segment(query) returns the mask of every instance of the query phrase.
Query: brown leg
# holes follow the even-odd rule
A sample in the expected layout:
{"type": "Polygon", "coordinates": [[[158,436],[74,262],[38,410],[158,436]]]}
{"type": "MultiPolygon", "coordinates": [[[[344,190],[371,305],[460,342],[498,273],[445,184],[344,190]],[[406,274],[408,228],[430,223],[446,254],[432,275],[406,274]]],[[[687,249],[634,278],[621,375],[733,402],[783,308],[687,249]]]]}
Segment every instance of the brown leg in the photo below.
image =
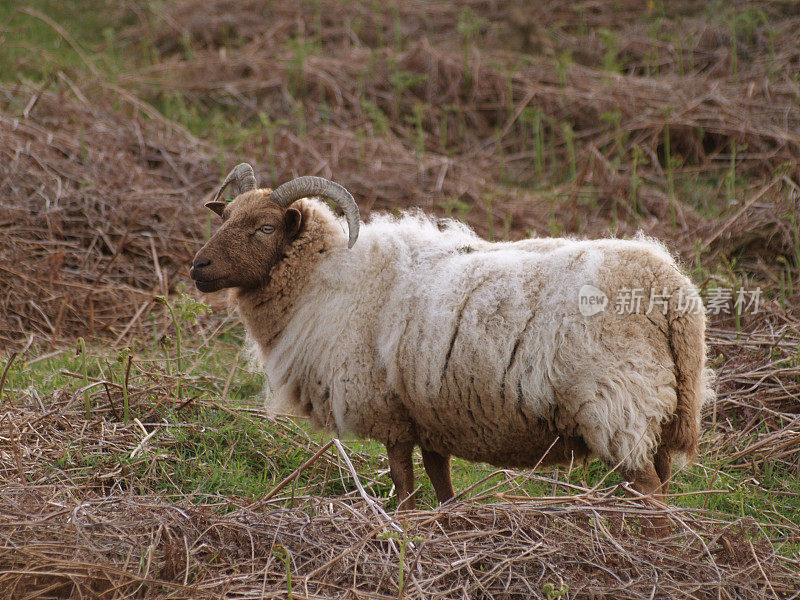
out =
{"type": "Polygon", "coordinates": [[[669,480],[671,476],[671,457],[669,451],[663,447],[660,447],[656,453],[654,459],[654,466],[661,483],[660,494],[665,496],[668,492],[669,484],[669,480]]]}
{"type": "Polygon", "coordinates": [[[387,444],[387,450],[391,477],[394,483],[398,500],[398,510],[413,510],[415,507],[414,486],[414,475],[412,459],[412,455],[414,444],[410,442],[400,442],[393,444],[387,444]]]}
{"type": "Polygon", "coordinates": [[[433,451],[421,448],[422,457],[424,466],[434,488],[439,504],[443,503],[452,498],[454,494],[451,480],[449,456],[445,456],[433,451]]]}
{"type": "Polygon", "coordinates": [[[655,498],[661,500],[660,495],[661,480],[658,475],[654,465],[650,464],[642,471],[635,473],[632,478],[625,477],[631,482],[634,489],[644,495],[651,495],[655,498]]]}
{"type": "MultiPolygon", "coordinates": [[[[656,470],[655,465],[651,463],[644,470],[630,475],[624,474],[626,479],[632,483],[632,487],[642,495],[649,496],[653,499],[661,502],[665,501],[661,493],[662,482],[656,470]]],[[[669,534],[669,521],[664,517],[653,517],[645,521],[644,531],[647,537],[654,538],[662,537],[669,534]]]]}

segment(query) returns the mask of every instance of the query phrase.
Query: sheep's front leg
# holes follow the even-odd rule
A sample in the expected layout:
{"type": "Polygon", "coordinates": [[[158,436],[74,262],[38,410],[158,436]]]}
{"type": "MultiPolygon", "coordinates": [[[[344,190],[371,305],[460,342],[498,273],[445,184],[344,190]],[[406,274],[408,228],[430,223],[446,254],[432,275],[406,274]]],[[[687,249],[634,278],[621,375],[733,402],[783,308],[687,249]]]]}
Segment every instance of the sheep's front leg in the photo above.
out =
{"type": "MultiPolygon", "coordinates": [[[[662,482],[654,465],[650,464],[646,468],[639,472],[631,473],[622,473],[625,478],[632,483],[632,487],[641,494],[662,503],[664,502],[664,498],[662,494],[662,482]]],[[[647,536],[651,538],[662,537],[668,535],[670,530],[669,521],[666,517],[658,516],[654,516],[649,519],[649,524],[645,524],[644,530],[647,536]]]]}
{"type": "Polygon", "coordinates": [[[414,444],[410,442],[399,442],[392,444],[386,444],[390,470],[390,474],[395,486],[398,502],[398,510],[411,510],[415,508],[414,486],[414,475],[412,459],[412,455],[414,444]]]}
{"type": "Polygon", "coordinates": [[[658,476],[661,482],[660,494],[665,497],[668,492],[669,484],[671,476],[671,458],[669,450],[662,447],[660,447],[654,457],[654,465],[658,476]]]}
{"type": "Polygon", "coordinates": [[[443,503],[452,498],[454,494],[451,480],[450,463],[450,457],[442,455],[434,451],[428,450],[421,448],[422,455],[424,466],[434,488],[439,504],[443,503]]]}

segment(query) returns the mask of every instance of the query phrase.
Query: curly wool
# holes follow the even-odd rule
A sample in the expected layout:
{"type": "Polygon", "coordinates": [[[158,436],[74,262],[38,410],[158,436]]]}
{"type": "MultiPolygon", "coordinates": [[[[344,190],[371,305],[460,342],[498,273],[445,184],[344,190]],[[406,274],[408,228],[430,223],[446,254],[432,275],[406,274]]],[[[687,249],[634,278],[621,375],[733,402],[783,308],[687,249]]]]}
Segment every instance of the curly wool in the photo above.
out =
{"type": "Polygon", "coordinates": [[[412,442],[440,453],[503,466],[534,466],[546,452],[545,465],[590,455],[633,472],[645,468],[660,443],[666,443],[674,454],[693,454],[697,441],[700,406],[713,395],[705,368],[704,317],[702,311],[680,311],[679,296],[697,298],[695,289],[663,246],[650,239],[616,240],[531,239],[513,243],[488,243],[459,222],[435,220],[420,214],[375,217],[361,229],[358,243],[349,251],[342,224],[321,201],[306,198],[297,203],[305,226],[285,257],[270,273],[270,283],[257,291],[234,291],[234,298],[273,390],[272,407],[307,415],[316,426],[388,443],[412,442]],[[579,290],[588,283],[607,295],[607,310],[585,317],[578,308],[579,290]],[[615,312],[625,290],[642,289],[644,298],[637,312],[615,312]],[[650,293],[668,292],[667,311],[650,301],[650,293]]]}

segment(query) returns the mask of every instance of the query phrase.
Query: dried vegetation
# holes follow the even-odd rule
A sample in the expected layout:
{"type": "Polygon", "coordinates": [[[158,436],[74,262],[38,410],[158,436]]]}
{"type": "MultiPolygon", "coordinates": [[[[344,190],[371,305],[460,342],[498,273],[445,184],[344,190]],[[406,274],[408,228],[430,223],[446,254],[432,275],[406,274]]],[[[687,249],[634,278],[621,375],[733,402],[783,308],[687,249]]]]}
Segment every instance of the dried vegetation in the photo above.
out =
{"type": "MultiPolygon", "coordinates": [[[[151,422],[120,423],[108,404],[86,420],[78,394],[57,393],[40,401],[29,395],[0,419],[3,494],[0,503],[0,591],[5,597],[214,598],[367,598],[553,598],[553,592],[568,590],[568,598],[789,598],[796,591],[798,562],[775,553],[770,526],[748,518],[729,522],[707,511],[669,508],[674,535],[657,542],[644,539],[639,528],[655,510],[621,496],[613,485],[590,490],[536,475],[560,494],[531,499],[514,491],[520,476],[503,471],[497,485],[466,502],[392,518],[381,512],[372,496],[361,497],[357,492],[333,497],[308,481],[292,488],[282,481],[255,503],[236,497],[163,496],[158,481],[178,463],[173,425],[153,417],[152,407],[136,405],[134,411],[151,413],[151,422]]],[[[329,442],[303,466],[326,472],[348,490],[356,487],[343,456],[329,442]]],[[[293,427],[279,422],[275,428],[312,454],[318,448],[293,427]]],[[[788,541],[800,540],[800,527],[781,527],[788,541]]],[[[255,410],[232,416],[237,419],[266,418],[255,410]]],[[[363,458],[344,450],[363,474],[363,458]]]]}
{"type": "Polygon", "coordinates": [[[153,296],[173,291],[201,238],[204,220],[196,199],[215,182],[216,168],[198,141],[176,124],[150,118],[130,109],[114,109],[112,104],[126,101],[127,95],[115,93],[104,99],[90,101],[64,77],[55,92],[38,87],[0,86],[0,278],[6,285],[0,286],[0,346],[22,345],[32,333],[46,343],[62,342],[81,334],[115,338],[153,296]]]}
{"type": "Polygon", "coordinates": [[[129,35],[151,39],[163,61],[124,80],[140,90],[170,84],[195,105],[228,105],[245,122],[259,122],[259,132],[245,145],[270,181],[279,182],[300,172],[336,176],[369,208],[396,209],[417,206],[443,213],[454,212],[487,235],[517,237],[561,231],[589,234],[630,233],[639,228],[665,238],[691,259],[696,238],[729,256],[747,249],[765,258],[792,254],[796,245],[785,216],[797,209],[797,157],[800,152],[800,88],[794,79],[800,59],[794,36],[800,16],[786,3],[764,2],[735,16],[713,18],[709,9],[680,6],[671,14],[653,8],[644,20],[639,2],[585,3],[542,2],[533,7],[521,2],[389,3],[378,10],[368,3],[355,3],[346,10],[335,0],[306,3],[250,1],[232,14],[228,2],[211,2],[202,14],[193,14],[189,3],[176,3],[165,13],[154,13],[129,35]],[[679,186],[707,182],[732,171],[735,177],[774,184],[754,200],[761,186],[743,187],[734,193],[743,213],[727,226],[716,203],[725,199],[723,186],[686,194],[679,186]],[[240,14],[264,16],[241,19],[240,14]]]}
{"type": "MultiPolygon", "coordinates": [[[[226,166],[247,157],[270,186],[302,173],[332,177],[352,190],[363,210],[421,208],[466,220],[485,236],[515,239],[533,234],[628,235],[639,229],[663,239],[679,252],[705,290],[759,286],[764,297],[758,314],[714,316],[709,334],[721,400],[705,414],[704,454],[748,474],[747,486],[774,472],[800,477],[800,169],[800,53],[796,38],[800,17],[794,2],[761,0],[736,9],[690,2],[622,2],[390,2],[178,0],[163,4],[136,1],[110,6],[131,22],[123,37],[147,59],[104,83],[96,71],[60,73],[43,83],[0,84],[0,349],[20,349],[29,343],[63,345],[81,334],[127,343],[142,336],[154,296],[173,294],[209,224],[198,207],[226,166]],[[208,133],[201,141],[152,107],[208,133]]],[[[673,536],[660,544],[644,542],[637,530],[650,510],[608,488],[571,490],[572,495],[531,500],[515,492],[516,476],[506,474],[498,500],[490,492],[453,506],[394,519],[400,533],[359,494],[334,496],[327,487],[281,488],[268,500],[250,503],[234,497],[166,498],[159,494],[158,465],[179,461],[164,406],[176,402],[177,375],[142,368],[130,390],[134,423],[123,420],[121,380],[99,379],[89,395],[95,412],[87,419],[74,384],[42,399],[32,391],[13,390],[0,418],[0,592],[6,597],[32,597],[297,598],[553,598],[569,582],[568,598],[797,598],[800,564],[786,552],[799,543],[798,525],[772,515],[730,522],[706,510],[672,508],[673,536]],[[90,465],[76,461],[76,451],[94,460],[90,465]]],[[[344,458],[332,445],[310,463],[337,475],[344,490],[354,483],[344,458]]],[[[276,436],[311,456],[319,447],[307,437],[278,427],[276,436]]],[[[188,393],[179,402],[201,406],[198,393],[188,393]]]]}

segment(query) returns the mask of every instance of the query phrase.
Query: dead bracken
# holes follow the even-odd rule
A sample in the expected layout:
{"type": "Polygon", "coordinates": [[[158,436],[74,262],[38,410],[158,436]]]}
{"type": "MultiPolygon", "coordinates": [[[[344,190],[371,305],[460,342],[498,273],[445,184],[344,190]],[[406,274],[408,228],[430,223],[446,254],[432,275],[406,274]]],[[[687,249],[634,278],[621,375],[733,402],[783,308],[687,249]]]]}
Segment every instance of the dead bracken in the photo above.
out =
{"type": "MultiPolygon", "coordinates": [[[[134,345],[172,331],[169,321],[153,313],[152,299],[190,286],[187,267],[208,233],[200,198],[211,199],[226,166],[248,159],[270,187],[304,174],[334,177],[352,192],[364,212],[413,208],[464,220],[486,239],[522,239],[530,235],[629,236],[639,229],[676,249],[701,292],[720,287],[762,288],[764,299],[759,313],[712,315],[707,332],[711,363],[718,375],[718,403],[704,407],[699,469],[719,494],[759,485],[770,471],[795,479],[800,473],[800,285],[800,228],[798,67],[800,16],[794,3],[775,0],[735,3],[662,2],[450,1],[413,2],[245,0],[147,2],[97,3],[112,11],[144,63],[104,79],[101,59],[85,51],[76,60],[93,68],[57,64],[26,46],[16,61],[49,67],[40,80],[0,83],[0,373],[9,366],[0,404],[0,594],[1,598],[287,598],[312,598],[562,598],[640,600],[655,598],[796,598],[800,583],[798,523],[768,509],[752,517],[670,505],[671,537],[653,544],[642,537],[639,523],[653,511],[625,495],[613,474],[596,489],[574,486],[559,475],[496,471],[487,492],[469,492],[454,504],[386,519],[377,509],[390,506],[386,463],[376,468],[351,447],[344,447],[366,490],[362,497],[341,452],[330,442],[311,441],[298,426],[279,420],[269,426],[275,448],[301,454],[306,470],[286,476],[264,457],[268,491],[257,501],[223,493],[165,494],[163,477],[178,470],[177,431],[201,426],[181,418],[185,410],[201,407],[236,421],[267,419],[260,409],[234,409],[190,394],[175,398],[180,374],[184,392],[203,376],[166,370],[141,358],[134,345]],[[105,369],[86,393],[94,411],[86,418],[80,372],[51,395],[13,385],[13,376],[54,351],[71,352],[77,335],[135,349],[128,399],[138,422],[123,420],[121,377],[105,369]],[[164,115],[179,114],[214,119],[202,141],[164,115]],[[702,457],[724,458],[741,478],[708,468],[702,457]],[[523,488],[532,479],[553,490],[549,497],[528,498],[523,488]],[[165,405],[180,418],[165,421],[165,405]]],[[[0,49],[26,42],[19,24],[36,12],[26,8],[0,23],[0,49]]],[[[796,487],[770,490],[778,508],[796,502],[796,487]]],[[[194,331],[207,341],[220,322],[214,317],[194,331]]],[[[225,398],[226,381],[214,381],[215,397],[225,398]]]]}

